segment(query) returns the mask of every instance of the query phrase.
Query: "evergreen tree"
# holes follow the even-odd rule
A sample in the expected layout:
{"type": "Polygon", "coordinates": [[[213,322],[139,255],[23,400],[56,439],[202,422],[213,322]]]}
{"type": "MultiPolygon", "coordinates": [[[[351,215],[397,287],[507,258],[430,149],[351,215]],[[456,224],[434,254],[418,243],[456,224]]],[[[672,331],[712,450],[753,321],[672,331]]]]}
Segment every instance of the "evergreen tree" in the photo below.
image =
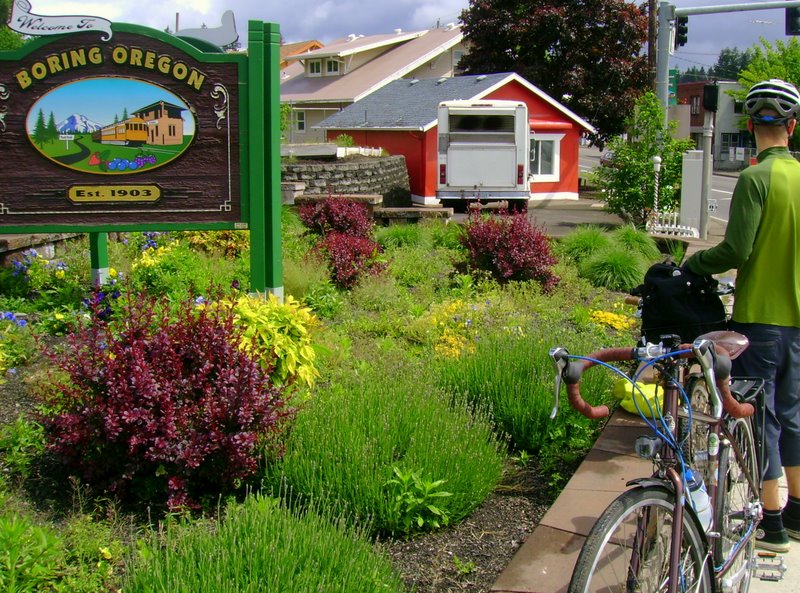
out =
{"type": "Polygon", "coordinates": [[[47,128],[45,122],[43,111],[39,109],[32,136],[33,141],[41,148],[48,139],[47,134],[47,128]]]}
{"type": "Polygon", "coordinates": [[[47,141],[50,142],[55,141],[58,137],[59,133],[57,129],[53,112],[51,111],[49,115],[48,121],[46,127],[46,131],[47,141]]]}
{"type": "Polygon", "coordinates": [[[24,43],[23,37],[18,33],[9,29],[6,23],[10,17],[11,7],[11,0],[0,0],[0,51],[13,50],[21,47],[24,43]]]}

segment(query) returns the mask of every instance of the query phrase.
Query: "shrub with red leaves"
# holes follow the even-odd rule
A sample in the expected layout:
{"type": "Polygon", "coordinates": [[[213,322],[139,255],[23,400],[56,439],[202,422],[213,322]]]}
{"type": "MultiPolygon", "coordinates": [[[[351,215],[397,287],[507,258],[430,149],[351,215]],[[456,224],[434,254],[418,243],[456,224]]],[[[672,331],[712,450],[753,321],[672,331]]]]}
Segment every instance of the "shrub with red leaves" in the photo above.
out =
{"type": "Polygon", "coordinates": [[[343,198],[330,197],[321,202],[301,204],[297,210],[303,224],[312,232],[321,235],[327,235],[331,233],[338,233],[361,237],[370,237],[374,224],[367,205],[343,198]]]}
{"type": "Polygon", "coordinates": [[[46,428],[49,449],[93,486],[116,493],[124,500],[168,505],[169,509],[198,507],[198,501],[234,491],[255,474],[268,444],[272,443],[291,413],[281,389],[275,387],[262,367],[237,348],[239,329],[234,325],[232,311],[223,307],[197,309],[191,301],[181,305],[177,314],[169,315],[167,307],[145,297],[130,304],[124,318],[112,323],[98,318],[67,337],[67,348],[49,353],[57,370],[42,396],[46,405],[41,421],[46,428]]]}
{"type": "Polygon", "coordinates": [[[379,245],[372,239],[340,233],[330,233],[318,244],[318,248],[325,253],[330,264],[333,280],[338,286],[347,289],[353,288],[363,274],[379,274],[386,266],[377,260],[380,249],[379,245]]]}
{"type": "Polygon", "coordinates": [[[525,213],[512,214],[501,212],[496,215],[488,216],[477,214],[471,215],[465,226],[465,233],[461,240],[469,252],[472,267],[490,272],[499,281],[518,280],[535,280],[541,284],[545,292],[552,290],[559,281],[558,276],[554,275],[551,268],[556,262],[546,235],[543,231],[531,224],[525,213]]]}

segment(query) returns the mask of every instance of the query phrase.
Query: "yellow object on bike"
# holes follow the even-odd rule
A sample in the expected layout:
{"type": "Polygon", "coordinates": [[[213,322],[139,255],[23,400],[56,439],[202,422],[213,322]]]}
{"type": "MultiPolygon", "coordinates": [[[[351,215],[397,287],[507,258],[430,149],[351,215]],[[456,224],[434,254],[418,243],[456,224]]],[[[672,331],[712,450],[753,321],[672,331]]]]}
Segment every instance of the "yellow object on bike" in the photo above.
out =
{"type": "Polygon", "coordinates": [[[651,418],[657,416],[663,405],[663,394],[658,384],[644,383],[637,382],[635,386],[629,381],[625,379],[621,379],[616,381],[613,387],[613,393],[616,398],[620,400],[620,404],[622,408],[631,413],[636,414],[640,413],[646,417],[651,418]]]}

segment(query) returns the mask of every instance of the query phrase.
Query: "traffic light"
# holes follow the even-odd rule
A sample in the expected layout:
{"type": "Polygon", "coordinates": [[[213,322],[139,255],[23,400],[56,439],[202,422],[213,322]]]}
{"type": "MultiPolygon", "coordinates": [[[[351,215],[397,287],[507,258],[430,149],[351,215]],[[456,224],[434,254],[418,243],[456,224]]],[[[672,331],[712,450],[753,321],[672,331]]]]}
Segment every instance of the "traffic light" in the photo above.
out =
{"type": "Polygon", "coordinates": [[[716,82],[714,83],[704,85],[703,102],[703,109],[707,111],[716,112],[718,108],[719,87],[716,82]]]}
{"type": "Polygon", "coordinates": [[[800,35],[800,7],[785,8],[785,33],[787,36],[792,35],[800,35]]]}
{"type": "Polygon", "coordinates": [[[686,44],[688,40],[688,16],[679,16],[676,18],[675,29],[675,40],[674,45],[675,49],[686,44]]]}

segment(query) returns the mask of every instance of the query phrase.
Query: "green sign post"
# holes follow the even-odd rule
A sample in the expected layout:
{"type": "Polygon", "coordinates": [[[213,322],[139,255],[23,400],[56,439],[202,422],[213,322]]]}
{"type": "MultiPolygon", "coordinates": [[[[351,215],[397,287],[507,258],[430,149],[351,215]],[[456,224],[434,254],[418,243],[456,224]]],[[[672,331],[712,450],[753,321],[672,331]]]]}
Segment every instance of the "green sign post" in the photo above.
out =
{"type": "Polygon", "coordinates": [[[3,156],[3,182],[0,186],[0,233],[89,233],[94,280],[102,281],[108,267],[106,234],[113,231],[250,230],[251,239],[251,285],[253,292],[270,292],[283,297],[281,262],[279,136],[279,26],[251,20],[248,24],[248,53],[223,53],[208,45],[136,25],[113,23],[109,30],[84,30],[34,39],[15,52],[0,52],[0,152],[3,156]]]}

